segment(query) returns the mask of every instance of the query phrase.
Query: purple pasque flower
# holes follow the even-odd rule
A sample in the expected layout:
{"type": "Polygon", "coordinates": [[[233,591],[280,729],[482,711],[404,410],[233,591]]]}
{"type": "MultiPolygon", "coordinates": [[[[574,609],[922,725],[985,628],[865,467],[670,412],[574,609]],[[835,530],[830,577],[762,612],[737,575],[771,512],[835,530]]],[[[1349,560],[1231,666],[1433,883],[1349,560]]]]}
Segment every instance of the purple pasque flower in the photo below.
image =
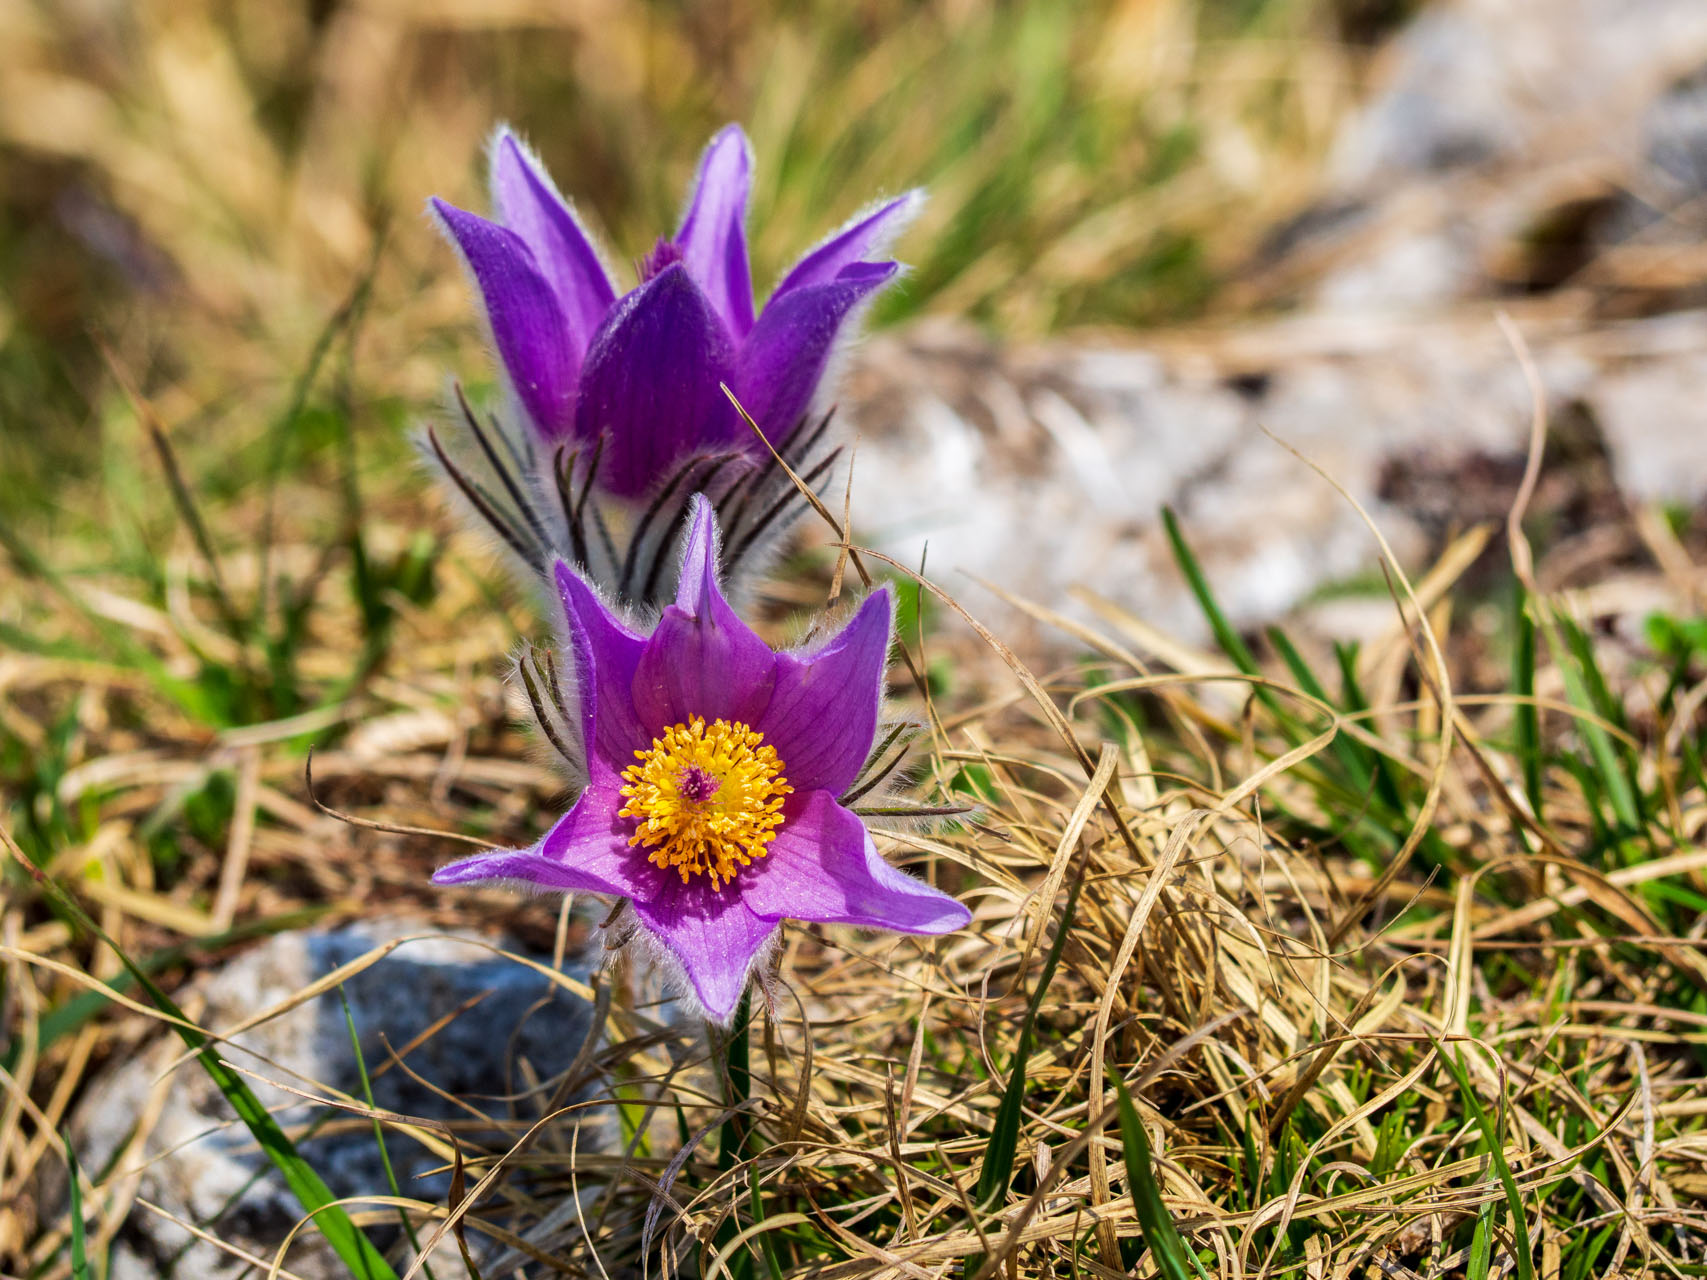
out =
{"type": "Polygon", "coordinates": [[[765,452],[720,390],[727,383],[774,447],[781,447],[822,400],[833,357],[873,295],[899,275],[899,264],[876,259],[916,212],[923,194],[916,190],[866,209],[804,256],[783,278],[760,313],[755,313],[744,226],[754,163],[744,131],[731,124],[714,137],[701,158],[695,186],[680,226],[640,263],[637,288],[620,295],[572,206],[560,196],[539,161],[507,128],[499,130],[491,152],[491,190],[496,222],[433,199],[430,206],[467,267],[482,302],[494,346],[533,435],[548,444],[604,440],[598,484],[614,495],[638,500],[654,490],[685,458],[731,450],[762,457],[765,452]]]}
{"type": "Polygon", "coordinates": [[[562,561],[554,571],[566,622],[565,648],[573,655],[574,710],[587,784],[572,809],[530,848],[486,853],[453,862],[433,875],[440,886],[499,880],[627,898],[640,924],[679,966],[709,1016],[727,1022],[754,966],[785,918],[924,934],[946,933],[967,924],[969,913],[958,901],[885,863],[861,819],[840,801],[864,771],[875,738],[890,640],[892,601],[886,588],[872,593],[838,634],[806,652],[774,652],[732,611],[717,581],[717,528],[709,502],[694,498],[676,597],[646,635],[609,612],[589,585],[562,561]]]}

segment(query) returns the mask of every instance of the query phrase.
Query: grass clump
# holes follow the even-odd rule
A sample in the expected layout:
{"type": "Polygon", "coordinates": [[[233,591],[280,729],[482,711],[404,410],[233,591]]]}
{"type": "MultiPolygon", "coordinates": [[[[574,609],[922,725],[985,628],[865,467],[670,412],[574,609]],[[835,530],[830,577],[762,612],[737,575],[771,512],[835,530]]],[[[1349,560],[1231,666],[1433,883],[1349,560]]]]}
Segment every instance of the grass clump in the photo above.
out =
{"type": "MultiPolygon", "coordinates": [[[[972,928],[938,944],[799,929],[786,933],[782,989],[755,992],[746,1029],[718,1043],[610,986],[603,1033],[567,1063],[536,1063],[532,1107],[493,1106],[450,1138],[349,1099],[326,1099],[395,1143],[434,1142],[460,1188],[446,1202],[423,1201],[406,1184],[353,1221],[395,1226],[400,1211],[423,1248],[460,1238],[488,1274],[631,1274],[643,1268],[740,1276],[1012,1275],[1429,1276],[1688,1274],[1701,1265],[1694,1206],[1707,1190],[1707,1149],[1699,1143],[1707,973],[1700,951],[1704,651],[1688,614],[1655,616],[1653,650],[1613,643],[1526,570],[1496,646],[1457,619],[1501,604],[1457,584],[1490,532],[1469,530],[1413,588],[1393,568],[1395,619],[1386,635],[1336,651],[1289,629],[1246,638],[1225,627],[1184,528],[1170,528],[1224,655],[1196,654],[1095,597],[1097,628],[1026,605],[1087,654],[1062,670],[1034,675],[928,582],[910,648],[918,671],[949,659],[956,696],[933,699],[923,799],[974,798],[979,807],[938,830],[887,830],[888,853],[969,902],[972,928]],[[588,1092],[616,1103],[620,1145],[583,1150],[563,1099],[588,1092]]],[[[82,905],[61,910],[14,867],[7,911],[9,1177],[34,1179],[56,1151],[76,1080],[151,1014],[132,995],[143,974],[175,975],[234,938],[212,916],[232,856],[185,829],[175,861],[139,874],[127,833],[172,801],[155,776],[193,777],[209,731],[122,665],[85,659],[60,765],[31,794],[57,796],[65,822],[26,856],[82,905]],[[125,720],[89,721],[89,702],[147,706],[149,773],[124,760],[125,720]],[[126,980],[77,918],[96,911],[137,965],[126,980]],[[89,764],[119,756],[95,786],[89,764]]],[[[427,896],[422,873],[443,855],[429,838],[342,828],[295,800],[304,739],[318,736],[324,797],[358,814],[521,839],[545,820],[554,784],[511,764],[521,749],[500,717],[464,732],[423,728],[401,687],[442,683],[453,662],[474,705],[501,706],[489,684],[508,635],[448,637],[446,614],[489,606],[461,584],[452,551],[430,611],[397,606],[422,643],[359,688],[335,728],[219,730],[259,758],[226,798],[231,829],[251,809],[249,861],[235,913],[251,931],[293,922],[284,905],[356,914],[383,896],[457,920],[474,904],[545,932],[554,926],[541,907],[427,896]]],[[[133,1207],[115,1171],[94,1171],[76,1215],[7,1221],[12,1253],[32,1274],[71,1274],[74,1248],[99,1260],[133,1207]]],[[[66,704],[64,659],[34,655],[8,689],[9,706],[66,704]]],[[[365,625],[355,599],[304,644],[305,671],[365,625]]],[[[206,563],[185,565],[198,610],[214,608],[206,563]]],[[[163,666],[182,665],[171,631],[149,638],[163,666]]],[[[77,633],[79,612],[41,615],[77,633]]],[[[8,828],[27,826],[15,792],[8,828]]]]}

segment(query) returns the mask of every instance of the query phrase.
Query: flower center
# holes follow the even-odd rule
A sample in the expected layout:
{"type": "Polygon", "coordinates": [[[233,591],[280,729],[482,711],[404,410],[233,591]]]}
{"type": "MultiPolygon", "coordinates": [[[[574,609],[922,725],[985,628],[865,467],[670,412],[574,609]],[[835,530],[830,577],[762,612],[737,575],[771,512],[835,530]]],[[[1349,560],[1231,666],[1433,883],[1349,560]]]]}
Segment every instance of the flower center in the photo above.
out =
{"type": "Polygon", "coordinates": [[[623,770],[621,794],[627,801],[618,814],[639,820],[629,845],[646,847],[653,864],[677,869],[685,885],[695,873],[708,875],[715,890],[733,881],[738,869],[763,856],[783,820],[780,809],[791,790],[774,747],[763,744],[763,735],[743,723],[717,719],[708,724],[698,716],[665,730],[647,750],[636,751],[637,762],[623,770]]]}
{"type": "Polygon", "coordinates": [[[670,265],[683,260],[683,256],[679,247],[667,239],[660,237],[651,251],[640,262],[638,272],[641,285],[654,278],[670,265]]]}

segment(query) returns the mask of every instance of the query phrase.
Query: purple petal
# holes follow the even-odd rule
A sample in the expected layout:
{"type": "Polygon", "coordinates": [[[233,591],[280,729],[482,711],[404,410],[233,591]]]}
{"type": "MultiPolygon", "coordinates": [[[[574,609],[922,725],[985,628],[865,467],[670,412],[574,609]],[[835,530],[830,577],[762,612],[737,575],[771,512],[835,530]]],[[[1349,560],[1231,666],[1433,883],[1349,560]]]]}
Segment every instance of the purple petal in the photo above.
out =
{"type": "Polygon", "coordinates": [[[682,264],[675,264],[619,301],[595,336],[582,371],[576,415],[576,432],[588,440],[609,432],[600,471],[602,485],[620,496],[639,497],[659,482],[689,454],[728,445],[742,425],[719,385],[732,377],[734,357],[727,331],[682,264]]]}
{"type": "Polygon", "coordinates": [[[892,600],[887,587],[870,595],[847,625],[823,647],[807,655],[777,654],[775,689],[758,729],[778,752],[786,779],[799,792],[822,790],[838,797],[853,783],[866,760],[875,737],[890,639],[892,600]]]}
{"type": "Polygon", "coordinates": [[[667,606],[638,664],[633,689],[634,704],[644,724],[655,734],[698,715],[708,721],[720,718],[752,725],[762,716],[769,701],[775,678],[775,654],[724,605],[717,613],[696,618],[675,605],[667,606]]]}
{"type": "Polygon", "coordinates": [[[685,885],[673,877],[657,895],[644,900],[637,897],[632,904],[642,923],[678,958],[708,1015],[725,1023],[738,1004],[754,960],[778,926],[775,920],[761,920],[748,908],[739,892],[713,889],[705,878],[697,877],[685,885]]]}
{"type": "Polygon", "coordinates": [[[897,264],[856,263],[844,268],[836,281],[800,287],[770,300],[741,350],[735,388],[740,402],[775,447],[792,433],[813,402],[850,312],[898,274],[897,264]]]}
{"type": "Polygon", "coordinates": [[[679,575],[675,603],[688,613],[699,616],[715,610],[721,602],[725,611],[729,609],[722,595],[718,576],[720,533],[713,506],[703,493],[690,497],[688,525],[681,544],[679,575]]]}
{"type": "Polygon", "coordinates": [[[559,194],[536,157],[506,128],[499,133],[492,154],[491,183],[494,204],[503,223],[523,237],[565,316],[573,351],[581,356],[617,295],[592,243],[570,205],[559,194]]]}
{"type": "Polygon", "coordinates": [[[573,420],[577,366],[564,313],[521,236],[479,216],[465,212],[435,197],[429,202],[443,229],[460,254],[481,297],[496,350],[520,401],[542,436],[552,441],[566,434],[573,420]]]}
{"type": "Polygon", "coordinates": [[[846,266],[878,257],[908,225],[922,207],[925,199],[924,189],[915,189],[859,214],[809,252],[789,271],[772,295],[771,301],[796,288],[833,281],[846,266]]]}
{"type": "Polygon", "coordinates": [[[729,125],[713,137],[701,159],[691,202],[675,238],[688,268],[738,340],[753,327],[754,314],[751,281],[744,230],[753,163],[750,143],[738,125],[729,125]]]}
{"type": "Polygon", "coordinates": [[[638,662],[645,647],[645,639],[630,630],[604,606],[594,591],[563,561],[556,562],[555,578],[566,621],[566,639],[573,653],[580,726],[590,768],[600,761],[617,774],[634,760],[634,751],[647,747],[652,737],[642,726],[633,704],[631,691],[638,662]]]}
{"type": "Polygon", "coordinates": [[[711,504],[700,494],[691,500],[689,528],[685,537],[676,602],[666,607],[640,659],[633,687],[634,704],[643,722],[655,733],[697,715],[709,720],[722,718],[756,727],[770,699],[777,668],[776,654],[734,613],[717,582],[717,529],[711,504]]]}
{"type": "Polygon", "coordinates": [[[523,881],[547,890],[596,892],[628,897],[657,894],[668,887],[662,870],[647,860],[645,853],[628,845],[633,823],[615,816],[624,802],[611,780],[587,787],[573,808],[539,842],[528,848],[483,853],[455,861],[433,873],[432,883],[443,886],[499,881],[523,881]]]}
{"type": "Polygon", "coordinates": [[[760,918],[848,924],[918,934],[942,934],[966,926],[971,913],[953,898],[889,865],[882,859],[859,817],[837,804],[827,791],[791,797],[783,822],[763,859],[744,869],[736,883],[748,907],[760,918]]]}

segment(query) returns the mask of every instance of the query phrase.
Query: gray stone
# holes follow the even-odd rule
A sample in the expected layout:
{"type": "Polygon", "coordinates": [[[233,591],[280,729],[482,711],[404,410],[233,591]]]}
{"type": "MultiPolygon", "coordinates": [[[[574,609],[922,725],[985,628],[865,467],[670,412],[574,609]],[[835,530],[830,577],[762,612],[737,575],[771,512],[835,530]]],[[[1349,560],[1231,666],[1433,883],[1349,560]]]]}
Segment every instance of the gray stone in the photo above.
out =
{"type": "Polygon", "coordinates": [[[1694,0],[1446,0],[1430,5],[1382,52],[1375,94],[1344,130],[1335,147],[1332,186],[1367,189],[1385,183],[1507,163],[1530,166],[1562,156],[1623,155],[1635,150],[1647,108],[1672,80],[1693,71],[1707,55],[1707,7],[1694,0]]]}
{"type": "MultiPolygon", "coordinates": [[[[1175,566],[1158,518],[1163,503],[1174,508],[1229,617],[1249,627],[1274,619],[1330,583],[1375,571],[1378,547],[1354,507],[1264,430],[1321,465],[1370,513],[1401,557],[1415,567],[1453,526],[1502,517],[1516,494],[1530,432],[1530,394],[1518,362],[1492,316],[1341,318],[1325,310],[1278,323],[1130,345],[1063,340],[1034,347],[1003,347],[967,328],[942,324],[870,341],[849,385],[861,432],[853,503],[859,536],[913,566],[929,547],[929,572],[979,616],[1011,630],[1023,621],[968,576],[1083,620],[1092,616],[1074,588],[1090,588],[1173,635],[1203,639],[1207,625],[1175,566]]],[[[1595,432],[1625,497],[1694,503],[1707,498],[1707,434],[1700,425],[1707,401],[1707,311],[1581,329],[1555,324],[1526,324],[1554,423],[1595,432]]],[[[1064,637],[1037,630],[1020,636],[1059,648],[1064,637]]]]}
{"type": "Polygon", "coordinates": [[[1696,0],[1448,0],[1427,6],[1379,55],[1371,99],[1341,128],[1318,203],[1271,239],[1270,254],[1317,305],[1337,310],[1427,310],[1457,300],[1561,283],[1608,244],[1699,239],[1700,216],[1691,206],[1707,173],[1707,108],[1701,68],[1707,64],[1707,6],[1696,0]]]}
{"type": "MultiPolygon", "coordinates": [[[[406,943],[343,984],[380,1109],[467,1125],[473,1117],[454,1098],[491,1115],[537,1118],[541,1100],[506,1101],[527,1088],[522,1062],[546,1079],[569,1064],[591,1027],[591,1007],[537,973],[461,936],[442,934],[406,943]],[[387,1062],[441,1018],[446,1024],[404,1057],[419,1080],[387,1062]]],[[[184,1048],[176,1036],[165,1035],[94,1083],[72,1124],[83,1166],[93,1172],[121,1156],[111,1177],[162,1208],[268,1260],[303,1212],[204,1072],[192,1062],[162,1074],[184,1048]],[[140,1124],[144,1138],[119,1155],[140,1124]]],[[[178,998],[203,1026],[229,1028],[388,941],[437,930],[417,921],[393,918],[275,936],[198,981],[178,998]]],[[[219,1055],[274,1081],[319,1094],[327,1087],[359,1098],[360,1082],[342,1004],[334,990],[242,1034],[219,1055]]],[[[336,1113],[321,1133],[302,1137],[303,1127],[327,1112],[252,1077],[248,1081],[337,1196],[389,1193],[371,1122],[336,1113]]],[[[244,1264],[138,1204],[114,1253],[113,1280],[214,1280],[254,1273],[244,1264]]],[[[440,1157],[401,1133],[387,1131],[387,1148],[403,1195],[443,1201],[448,1187],[440,1157]]],[[[285,1266],[306,1280],[347,1274],[311,1228],[297,1236],[285,1266]]],[[[595,1111],[578,1139],[582,1148],[605,1146],[609,1117],[595,1111]]],[[[399,1230],[375,1229],[375,1241],[396,1240],[399,1230]]],[[[570,976],[586,978],[585,962],[575,961],[570,976]]]]}

